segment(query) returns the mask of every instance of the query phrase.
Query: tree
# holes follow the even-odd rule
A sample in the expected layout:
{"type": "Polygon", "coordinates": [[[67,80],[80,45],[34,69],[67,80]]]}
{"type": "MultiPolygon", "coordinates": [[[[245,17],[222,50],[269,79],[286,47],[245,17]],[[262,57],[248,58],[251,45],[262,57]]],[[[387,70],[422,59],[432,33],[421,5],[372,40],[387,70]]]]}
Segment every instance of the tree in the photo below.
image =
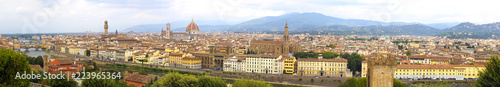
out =
{"type": "Polygon", "coordinates": [[[360,63],[364,60],[366,60],[360,56],[360,55],[355,52],[353,52],[352,55],[347,54],[349,53],[344,53],[344,56],[342,56],[348,60],[348,64],[347,65],[350,70],[353,71],[353,75],[356,71],[361,71],[361,64],[363,63],[360,63]]]}
{"type": "Polygon", "coordinates": [[[411,55],[411,51],[409,49],[406,53],[407,56],[410,56],[411,55]]]}
{"type": "Polygon", "coordinates": [[[245,79],[242,79],[235,81],[233,85],[233,87],[272,87],[272,85],[267,83],[263,81],[257,81],[245,79]]]}
{"type": "Polygon", "coordinates": [[[36,57],[37,58],[33,61],[36,62],[33,64],[40,65],[42,68],[43,66],[43,57],[41,56],[40,56],[36,57]]]}
{"type": "Polygon", "coordinates": [[[143,66],[143,62],[147,62],[149,60],[145,59],[140,59],[142,60],[138,60],[140,61],[142,65],[140,66],[143,66]]]}
{"type": "Polygon", "coordinates": [[[475,86],[482,87],[496,87],[500,86],[500,62],[498,58],[498,56],[494,56],[490,58],[488,63],[485,64],[485,69],[479,72],[479,77],[475,85],[475,86]]]}
{"type": "MultiPolygon", "coordinates": [[[[356,79],[354,77],[350,77],[352,78],[349,78],[343,83],[338,86],[341,87],[366,87],[367,85],[367,78],[365,77],[363,77],[356,79]]],[[[401,82],[398,80],[394,78],[393,83],[393,87],[405,87],[408,85],[405,83],[401,82]]]]}
{"type": "Polygon", "coordinates": [[[94,68],[94,70],[95,70],[97,66],[95,62],[92,63],[94,64],[92,64],[94,68]]]}
{"type": "Polygon", "coordinates": [[[199,80],[194,76],[192,75],[184,75],[181,79],[176,82],[179,84],[179,87],[195,87],[199,86],[197,81],[199,80]]]}
{"type": "MultiPolygon", "coordinates": [[[[93,78],[86,76],[88,77],[84,77],[89,79],[84,79],[82,82],[81,86],[84,87],[110,87],[114,85],[115,83],[116,82],[112,79],[107,79],[97,78],[93,78]]],[[[97,72],[96,72],[94,73],[99,73],[97,72]]]]}
{"type": "Polygon", "coordinates": [[[313,85],[314,79],[309,80],[311,81],[311,85],[312,83],[313,85]]]}
{"type": "Polygon", "coordinates": [[[356,79],[354,77],[350,77],[352,78],[349,78],[343,83],[338,86],[340,87],[358,87],[356,83],[356,79]]]}
{"type": "Polygon", "coordinates": [[[227,86],[225,81],[219,78],[216,78],[208,76],[202,76],[198,79],[199,81],[197,82],[199,82],[201,87],[225,87],[227,86]]]}
{"type": "Polygon", "coordinates": [[[208,76],[200,76],[199,78],[195,78],[197,77],[193,75],[180,74],[175,72],[173,73],[165,74],[165,75],[160,82],[157,81],[152,84],[151,87],[226,87],[226,85],[225,81],[219,78],[212,77],[208,76]]]}
{"type": "Polygon", "coordinates": [[[327,45],[326,47],[330,47],[331,49],[335,49],[336,45],[337,44],[329,44],[331,45],[327,45]]]}
{"type": "MultiPolygon", "coordinates": [[[[41,72],[43,71],[39,70],[38,70],[31,68],[30,70],[30,74],[32,70],[34,74],[40,74],[42,77],[39,78],[43,78],[43,76],[41,72]]],[[[30,82],[32,82],[37,83],[42,81],[42,79],[30,79],[29,83],[30,82]]]]}
{"type": "Polygon", "coordinates": [[[51,81],[50,80],[50,85],[53,87],[76,87],[78,86],[76,81],[75,80],[68,77],[66,76],[68,75],[64,75],[66,79],[50,79],[51,81]]]}
{"type": "Polygon", "coordinates": [[[398,45],[398,49],[401,50],[404,48],[403,45],[398,45]]]}
{"type": "Polygon", "coordinates": [[[165,74],[165,75],[160,82],[156,82],[152,85],[155,86],[170,87],[180,87],[180,84],[176,82],[182,79],[184,75],[177,73],[168,73],[170,74],[165,74]]]}
{"type": "Polygon", "coordinates": [[[90,50],[86,50],[86,56],[90,56],[91,55],[91,51],[90,50]]]}
{"type": "Polygon", "coordinates": [[[358,78],[356,81],[356,85],[359,87],[367,87],[367,78],[365,77],[360,77],[362,78],[358,78]]]}
{"type": "MultiPolygon", "coordinates": [[[[400,81],[394,78],[393,83],[393,87],[406,87],[407,85],[407,84],[400,81]]],[[[366,81],[365,80],[365,82],[366,82],[366,81]]]]}
{"type": "Polygon", "coordinates": [[[25,71],[27,72],[30,71],[29,63],[25,56],[12,50],[4,49],[0,49],[0,84],[4,86],[28,86],[29,84],[29,80],[25,79],[15,79],[16,75],[19,71],[20,74],[19,75],[25,71]]]}

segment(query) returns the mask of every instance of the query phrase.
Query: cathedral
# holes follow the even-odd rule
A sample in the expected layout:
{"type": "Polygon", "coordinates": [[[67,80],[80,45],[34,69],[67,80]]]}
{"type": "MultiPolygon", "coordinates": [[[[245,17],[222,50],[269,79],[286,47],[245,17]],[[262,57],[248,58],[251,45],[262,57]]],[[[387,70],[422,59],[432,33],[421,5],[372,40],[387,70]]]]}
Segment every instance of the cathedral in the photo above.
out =
{"type": "Polygon", "coordinates": [[[271,40],[273,41],[267,40],[257,40],[253,39],[250,43],[249,52],[254,52],[258,54],[266,53],[275,54],[287,54],[292,53],[299,52],[301,48],[300,44],[296,44],[288,40],[290,40],[288,29],[287,22],[286,23],[282,41],[277,41],[271,40]]]}
{"type": "Polygon", "coordinates": [[[199,28],[197,24],[195,22],[194,24],[193,18],[191,22],[186,28],[186,32],[172,32],[170,26],[172,25],[169,23],[166,24],[166,30],[161,29],[161,35],[163,38],[170,39],[184,39],[195,40],[199,38],[200,37],[199,32],[199,28]]]}

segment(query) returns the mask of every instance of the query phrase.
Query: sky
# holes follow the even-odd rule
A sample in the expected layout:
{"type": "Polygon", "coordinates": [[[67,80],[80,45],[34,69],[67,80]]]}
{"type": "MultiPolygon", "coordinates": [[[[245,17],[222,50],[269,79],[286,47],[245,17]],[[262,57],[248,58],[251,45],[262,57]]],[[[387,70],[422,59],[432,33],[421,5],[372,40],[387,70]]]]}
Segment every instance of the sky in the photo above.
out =
{"type": "Polygon", "coordinates": [[[330,16],[347,19],[361,19],[388,22],[414,22],[427,24],[432,23],[459,22],[469,22],[477,24],[481,24],[499,22],[500,16],[500,9],[499,0],[0,0],[0,34],[37,33],[53,33],[76,32],[92,31],[93,32],[103,32],[103,26],[104,20],[109,20],[109,31],[121,30],[135,25],[148,24],[164,24],[169,22],[184,21],[209,21],[209,22],[198,23],[198,25],[235,24],[253,19],[268,16],[277,16],[294,12],[315,12],[330,16]]]}

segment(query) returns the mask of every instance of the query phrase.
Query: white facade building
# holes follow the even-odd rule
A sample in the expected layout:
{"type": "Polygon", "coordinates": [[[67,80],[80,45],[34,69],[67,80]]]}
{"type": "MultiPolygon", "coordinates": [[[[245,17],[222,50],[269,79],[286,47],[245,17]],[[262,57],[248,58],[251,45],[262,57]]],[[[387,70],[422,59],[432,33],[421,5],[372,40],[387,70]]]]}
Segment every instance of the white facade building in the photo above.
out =
{"type": "Polygon", "coordinates": [[[251,73],[255,73],[272,74],[283,74],[284,62],[283,64],[282,56],[280,55],[250,55],[245,59],[246,65],[246,72],[251,73]]]}
{"type": "Polygon", "coordinates": [[[232,56],[234,57],[224,60],[223,66],[223,70],[225,71],[234,72],[245,72],[246,66],[245,58],[237,58],[236,56],[232,56]]]}

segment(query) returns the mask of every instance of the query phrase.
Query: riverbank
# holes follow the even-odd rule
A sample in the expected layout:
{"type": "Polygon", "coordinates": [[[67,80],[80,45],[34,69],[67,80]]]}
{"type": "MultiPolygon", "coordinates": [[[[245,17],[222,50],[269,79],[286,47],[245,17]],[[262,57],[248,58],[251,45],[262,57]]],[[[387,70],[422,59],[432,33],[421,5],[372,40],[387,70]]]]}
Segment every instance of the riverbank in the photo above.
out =
{"type": "Polygon", "coordinates": [[[54,58],[69,58],[67,56],[61,55],[56,54],[51,52],[47,49],[42,51],[44,51],[44,52],[50,55],[54,58]]]}

